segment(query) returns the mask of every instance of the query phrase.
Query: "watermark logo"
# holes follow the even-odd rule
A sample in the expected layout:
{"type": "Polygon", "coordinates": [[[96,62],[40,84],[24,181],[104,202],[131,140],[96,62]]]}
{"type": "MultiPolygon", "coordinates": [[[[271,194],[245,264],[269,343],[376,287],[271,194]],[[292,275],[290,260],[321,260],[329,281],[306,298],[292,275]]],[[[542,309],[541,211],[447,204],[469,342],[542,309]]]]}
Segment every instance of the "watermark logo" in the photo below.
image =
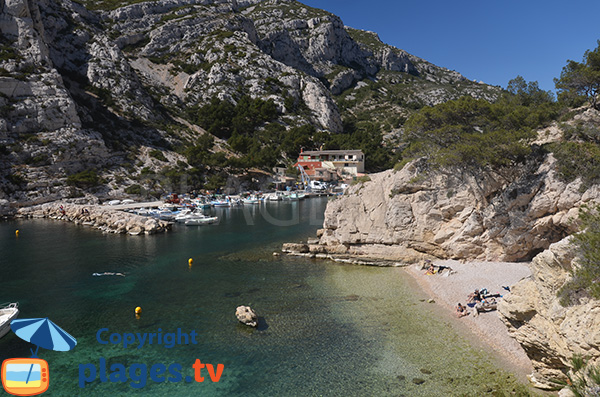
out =
{"type": "Polygon", "coordinates": [[[31,396],[43,393],[49,388],[49,372],[48,363],[44,360],[37,358],[32,358],[26,359],[22,358],[4,359],[2,366],[2,385],[7,393],[19,396],[31,396]]]}
{"type": "Polygon", "coordinates": [[[31,396],[43,393],[49,388],[49,364],[44,360],[37,358],[37,353],[40,347],[50,350],[61,351],[68,351],[74,348],[77,343],[75,338],[47,318],[34,318],[14,320],[10,324],[12,331],[20,338],[37,346],[35,352],[31,349],[32,356],[28,358],[15,358],[3,360],[1,371],[1,378],[3,387],[7,393],[19,396],[31,396]]]}

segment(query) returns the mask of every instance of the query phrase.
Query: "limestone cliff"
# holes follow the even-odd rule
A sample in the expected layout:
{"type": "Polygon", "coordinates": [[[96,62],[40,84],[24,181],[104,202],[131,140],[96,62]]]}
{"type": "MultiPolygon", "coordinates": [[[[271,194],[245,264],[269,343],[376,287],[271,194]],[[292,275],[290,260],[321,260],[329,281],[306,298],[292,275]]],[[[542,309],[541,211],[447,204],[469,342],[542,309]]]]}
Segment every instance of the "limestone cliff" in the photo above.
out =
{"type": "Polygon", "coordinates": [[[520,169],[513,169],[509,180],[506,175],[489,171],[471,174],[462,169],[423,174],[418,160],[397,171],[392,170],[370,176],[371,181],[355,184],[345,195],[330,202],[326,209],[324,225],[318,246],[311,247],[317,252],[322,251],[338,254],[347,254],[395,260],[414,261],[427,254],[441,258],[511,261],[529,260],[536,254],[575,230],[572,220],[577,216],[577,206],[600,197],[598,186],[581,193],[579,181],[564,183],[557,176],[552,155],[539,150],[538,154],[520,169]]]}
{"type": "MultiPolygon", "coordinates": [[[[319,233],[319,242],[308,247],[311,252],[358,256],[400,261],[414,261],[428,255],[440,258],[515,261],[531,260],[535,255],[577,230],[575,223],[580,205],[600,200],[600,189],[598,185],[584,186],[579,178],[567,183],[559,174],[556,160],[546,144],[561,139],[560,128],[568,128],[555,125],[538,133],[538,138],[526,162],[497,170],[462,168],[430,169],[425,159],[415,160],[397,171],[391,170],[369,176],[348,189],[344,195],[333,200],[327,206],[323,228],[319,233]]],[[[600,114],[593,110],[580,109],[579,113],[569,124],[595,126],[599,122],[600,114]]]]}
{"type": "Polygon", "coordinates": [[[570,277],[570,271],[576,264],[575,251],[568,237],[552,245],[534,258],[530,266],[532,271],[531,277],[516,284],[501,302],[498,308],[501,317],[507,325],[510,333],[523,347],[532,362],[537,373],[535,378],[540,381],[556,378],[567,372],[570,361],[574,354],[579,354],[596,364],[600,362],[600,302],[583,297],[577,305],[565,307],[561,306],[556,296],[557,292],[570,277]]]}

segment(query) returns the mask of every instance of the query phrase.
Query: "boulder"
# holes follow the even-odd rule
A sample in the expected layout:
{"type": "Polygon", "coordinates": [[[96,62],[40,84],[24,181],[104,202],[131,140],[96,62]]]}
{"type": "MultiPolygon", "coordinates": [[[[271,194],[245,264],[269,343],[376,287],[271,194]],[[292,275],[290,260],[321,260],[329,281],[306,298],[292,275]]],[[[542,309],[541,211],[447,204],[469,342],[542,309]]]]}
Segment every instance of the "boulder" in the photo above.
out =
{"type": "Polygon", "coordinates": [[[309,247],[307,244],[297,243],[284,243],[282,249],[283,252],[294,253],[308,253],[309,251],[309,247]]]}
{"type": "Polygon", "coordinates": [[[242,323],[249,326],[253,327],[257,327],[258,323],[258,318],[256,313],[253,309],[248,306],[242,306],[237,306],[235,314],[238,320],[242,323]]]}

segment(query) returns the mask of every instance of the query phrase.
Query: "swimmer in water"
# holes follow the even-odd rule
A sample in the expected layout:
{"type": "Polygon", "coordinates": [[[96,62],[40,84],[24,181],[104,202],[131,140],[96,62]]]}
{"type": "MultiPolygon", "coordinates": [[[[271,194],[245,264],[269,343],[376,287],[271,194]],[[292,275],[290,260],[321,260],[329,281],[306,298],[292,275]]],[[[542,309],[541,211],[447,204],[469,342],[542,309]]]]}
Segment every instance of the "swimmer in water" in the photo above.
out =
{"type": "Polygon", "coordinates": [[[96,276],[120,276],[124,277],[126,276],[122,273],[109,272],[105,272],[103,273],[94,273],[91,275],[96,276]]]}

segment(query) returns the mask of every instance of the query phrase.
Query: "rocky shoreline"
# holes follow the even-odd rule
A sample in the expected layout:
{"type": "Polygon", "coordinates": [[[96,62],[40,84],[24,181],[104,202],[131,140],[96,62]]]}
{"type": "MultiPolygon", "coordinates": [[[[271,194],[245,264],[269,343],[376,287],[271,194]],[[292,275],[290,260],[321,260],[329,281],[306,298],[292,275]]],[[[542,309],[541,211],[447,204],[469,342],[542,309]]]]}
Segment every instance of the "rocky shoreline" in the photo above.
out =
{"type": "Polygon", "coordinates": [[[133,235],[152,234],[164,232],[170,229],[171,225],[167,222],[155,219],[116,210],[103,208],[92,205],[85,205],[55,202],[18,209],[16,216],[18,218],[42,218],[59,220],[81,225],[95,228],[107,233],[112,233],[133,235]]]}

